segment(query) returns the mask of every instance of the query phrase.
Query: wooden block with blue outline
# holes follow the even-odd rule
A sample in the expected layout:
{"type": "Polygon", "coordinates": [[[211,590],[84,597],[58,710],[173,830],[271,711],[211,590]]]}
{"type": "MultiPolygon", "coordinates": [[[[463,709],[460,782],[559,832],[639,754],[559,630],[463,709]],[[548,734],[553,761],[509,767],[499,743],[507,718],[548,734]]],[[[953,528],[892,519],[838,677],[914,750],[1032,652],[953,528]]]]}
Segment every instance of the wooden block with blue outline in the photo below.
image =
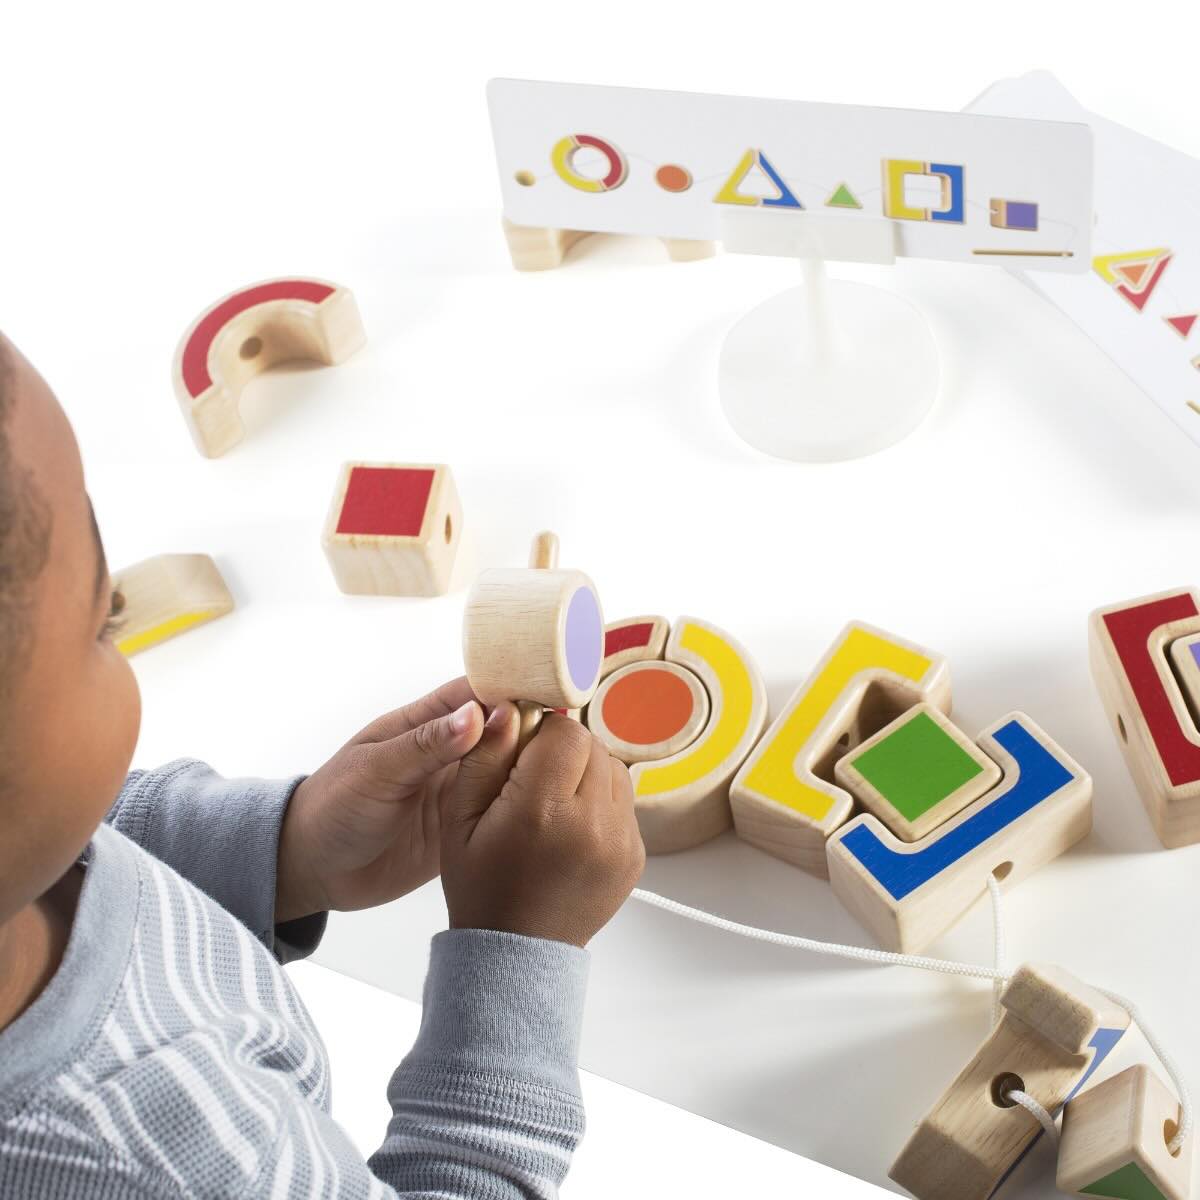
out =
{"type": "Polygon", "coordinates": [[[1173,1094],[1146,1065],[1136,1064],[1080,1093],[1064,1109],[1056,1182],[1059,1190],[1070,1194],[1126,1200],[1190,1200],[1194,1137],[1187,1138],[1174,1157],[1167,1148],[1178,1129],[1181,1106],[1173,1094]]]}
{"type": "Polygon", "coordinates": [[[1025,1109],[1003,1101],[1005,1092],[1018,1084],[1053,1115],[1081,1091],[1118,1044],[1130,1024],[1127,1011],[1059,967],[1026,964],[1014,973],[1002,997],[1003,1015],[987,1039],[917,1127],[889,1171],[889,1177],[921,1200],[989,1200],[1041,1135],[1041,1125],[1025,1109]]]}
{"type": "Polygon", "coordinates": [[[894,834],[906,843],[919,840],[992,789],[1001,779],[1001,770],[938,709],[925,703],[917,704],[837,762],[834,778],[851,793],[866,811],[877,817],[894,834]]]}
{"type": "Polygon", "coordinates": [[[851,817],[855,807],[852,795],[834,780],[835,763],[846,749],[860,744],[913,705],[923,701],[938,709],[949,710],[951,698],[949,667],[944,657],[861,622],[851,622],[843,629],[806,681],[798,688],[744,764],[729,793],[737,836],[766,851],[823,878],[827,876],[826,840],[851,817]]]}
{"type": "Polygon", "coordinates": [[[840,900],[868,928],[885,949],[918,954],[957,921],[986,892],[989,875],[1012,885],[1087,836],[1092,824],[1092,778],[1026,715],[1014,712],[998,721],[978,738],[980,748],[1002,768],[1003,780],[997,787],[929,835],[915,843],[902,842],[869,813],[858,817],[832,835],[827,848],[830,881],[840,900]]]}

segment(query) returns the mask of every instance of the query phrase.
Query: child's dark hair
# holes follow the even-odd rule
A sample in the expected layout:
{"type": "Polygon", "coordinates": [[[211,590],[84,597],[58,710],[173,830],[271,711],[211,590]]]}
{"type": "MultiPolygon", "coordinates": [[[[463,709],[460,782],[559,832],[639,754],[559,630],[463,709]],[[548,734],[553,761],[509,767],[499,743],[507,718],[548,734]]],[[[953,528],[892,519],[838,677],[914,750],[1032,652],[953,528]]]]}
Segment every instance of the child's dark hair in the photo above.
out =
{"type": "Polygon", "coordinates": [[[8,430],[15,401],[15,372],[12,350],[0,335],[0,700],[6,699],[15,679],[26,663],[30,649],[29,631],[31,604],[31,584],[37,579],[48,558],[51,522],[50,512],[29,471],[14,462],[8,430]]]}

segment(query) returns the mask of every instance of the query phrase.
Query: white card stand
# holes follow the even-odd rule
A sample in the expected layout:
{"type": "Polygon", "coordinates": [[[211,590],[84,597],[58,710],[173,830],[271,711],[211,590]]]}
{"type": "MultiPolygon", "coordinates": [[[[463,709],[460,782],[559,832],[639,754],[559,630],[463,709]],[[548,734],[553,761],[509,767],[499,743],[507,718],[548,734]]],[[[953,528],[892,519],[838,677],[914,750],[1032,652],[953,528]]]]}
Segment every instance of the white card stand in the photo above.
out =
{"type": "Polygon", "coordinates": [[[889,264],[895,262],[895,223],[886,219],[777,211],[749,206],[722,214],[722,242],[727,252],[799,257],[806,283],[764,302],[741,319],[725,337],[719,364],[719,390],[723,409],[735,431],[750,444],[767,453],[796,461],[838,461],[874,453],[903,439],[926,417],[936,396],[940,372],[938,351],[927,321],[916,307],[899,295],[868,285],[826,278],[826,259],[889,264]]]}

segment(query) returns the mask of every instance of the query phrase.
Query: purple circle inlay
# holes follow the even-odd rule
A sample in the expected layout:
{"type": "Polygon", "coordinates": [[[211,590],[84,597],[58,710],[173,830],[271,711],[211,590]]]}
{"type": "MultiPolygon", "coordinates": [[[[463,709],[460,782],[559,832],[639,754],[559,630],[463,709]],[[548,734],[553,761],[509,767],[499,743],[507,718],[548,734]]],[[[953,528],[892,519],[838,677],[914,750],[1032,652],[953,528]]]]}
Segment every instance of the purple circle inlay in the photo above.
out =
{"type": "Polygon", "coordinates": [[[585,691],[594,682],[601,662],[603,647],[603,630],[600,612],[596,597],[590,588],[581,587],[576,590],[569,603],[566,620],[565,645],[568,672],[575,687],[585,691]]]}

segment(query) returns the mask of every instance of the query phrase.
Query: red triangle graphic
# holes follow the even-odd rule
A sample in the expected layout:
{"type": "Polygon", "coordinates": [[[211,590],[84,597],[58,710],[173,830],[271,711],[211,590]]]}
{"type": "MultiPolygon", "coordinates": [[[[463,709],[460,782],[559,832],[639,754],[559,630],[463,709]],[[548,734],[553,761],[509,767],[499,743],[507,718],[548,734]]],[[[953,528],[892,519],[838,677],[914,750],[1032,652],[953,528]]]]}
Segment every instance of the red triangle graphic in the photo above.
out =
{"type": "Polygon", "coordinates": [[[1151,274],[1136,290],[1125,285],[1119,285],[1115,288],[1116,292],[1128,301],[1139,312],[1143,311],[1149,299],[1170,262],[1172,255],[1166,254],[1161,257],[1154,266],[1151,274]]]}
{"type": "Polygon", "coordinates": [[[1200,312],[1182,315],[1164,317],[1165,322],[1182,337],[1187,338],[1200,316],[1200,312]]]}
{"type": "Polygon", "coordinates": [[[1140,284],[1146,272],[1150,265],[1149,261],[1144,261],[1114,266],[1113,272],[1135,288],[1140,284]]]}

